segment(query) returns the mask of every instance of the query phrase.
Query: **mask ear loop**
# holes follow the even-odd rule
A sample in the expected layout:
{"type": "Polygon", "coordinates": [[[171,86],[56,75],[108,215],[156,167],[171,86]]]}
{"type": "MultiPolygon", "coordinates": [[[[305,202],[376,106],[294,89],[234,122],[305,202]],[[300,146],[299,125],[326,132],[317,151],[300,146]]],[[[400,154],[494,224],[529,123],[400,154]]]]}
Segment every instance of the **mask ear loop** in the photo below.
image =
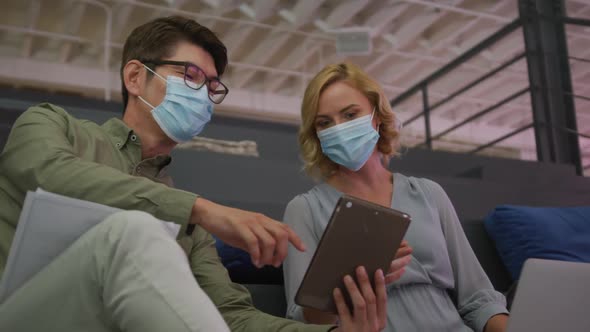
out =
{"type": "MultiPolygon", "coordinates": [[[[371,123],[372,121],[373,120],[376,109],[376,107],[374,107],[373,110],[371,117],[371,123]]],[[[380,122],[377,126],[377,127],[376,131],[379,132],[380,124],[381,124],[380,122]]]]}
{"type": "Polygon", "coordinates": [[[158,77],[166,83],[167,81],[167,80],[153,70],[144,64],[142,65],[149,71],[158,77]]]}
{"type": "Polygon", "coordinates": [[[143,98],[140,96],[137,97],[141,100],[141,101],[147,105],[152,108],[152,110],[156,108],[148,102],[143,98]]]}
{"type": "MultiPolygon", "coordinates": [[[[143,65],[145,69],[146,69],[155,75],[166,83],[167,83],[166,79],[165,79],[160,75],[150,68],[144,64],[143,65]]],[[[152,108],[152,110],[156,108],[148,102],[143,98],[140,96],[138,96],[138,97],[141,101],[147,105],[152,108]]]]}

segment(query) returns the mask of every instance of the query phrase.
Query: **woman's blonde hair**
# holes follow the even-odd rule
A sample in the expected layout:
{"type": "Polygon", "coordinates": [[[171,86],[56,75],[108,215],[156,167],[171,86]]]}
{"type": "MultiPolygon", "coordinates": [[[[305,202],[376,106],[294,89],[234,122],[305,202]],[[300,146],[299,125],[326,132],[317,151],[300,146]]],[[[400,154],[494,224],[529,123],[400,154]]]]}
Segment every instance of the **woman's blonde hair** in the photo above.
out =
{"type": "Polygon", "coordinates": [[[299,143],[305,171],[314,178],[329,178],[339,166],[323,154],[320,143],[316,133],[315,120],[318,110],[320,96],[324,90],[332,84],[338,82],[344,82],[364,94],[375,109],[375,115],[380,120],[379,133],[380,138],[377,143],[377,147],[382,156],[382,162],[386,168],[390,159],[397,154],[398,140],[399,135],[397,119],[390,106],[389,102],[378,83],[370,77],[357,66],[351,63],[342,63],[325,66],[309,83],[304,94],[301,110],[302,123],[299,132],[299,143]]]}

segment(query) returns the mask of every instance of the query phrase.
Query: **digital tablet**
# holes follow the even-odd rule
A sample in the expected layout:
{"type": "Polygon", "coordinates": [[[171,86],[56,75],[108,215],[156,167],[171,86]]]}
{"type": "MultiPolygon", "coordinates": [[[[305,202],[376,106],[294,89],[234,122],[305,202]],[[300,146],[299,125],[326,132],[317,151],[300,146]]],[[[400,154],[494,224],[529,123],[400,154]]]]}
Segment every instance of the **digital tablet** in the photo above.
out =
{"type": "Polygon", "coordinates": [[[338,313],[333,298],[333,289],[337,287],[341,289],[350,308],[351,302],[343,282],[343,277],[348,274],[356,280],[355,268],[361,265],[365,267],[374,287],[374,274],[379,268],[386,274],[408,228],[411,219],[408,214],[344,194],[338,201],[295,297],[295,303],[303,307],[309,307],[326,312],[338,313]]]}

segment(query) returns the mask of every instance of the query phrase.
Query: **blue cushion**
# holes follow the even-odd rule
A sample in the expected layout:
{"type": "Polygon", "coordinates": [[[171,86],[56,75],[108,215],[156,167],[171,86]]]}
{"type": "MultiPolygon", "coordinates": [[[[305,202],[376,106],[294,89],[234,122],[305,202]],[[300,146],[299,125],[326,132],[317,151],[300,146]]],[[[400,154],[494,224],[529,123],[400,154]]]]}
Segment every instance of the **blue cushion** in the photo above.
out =
{"type": "Polygon", "coordinates": [[[590,262],[590,207],[572,207],[562,208],[517,206],[503,205],[495,208],[487,217],[484,223],[487,231],[496,244],[499,254],[514,280],[518,280],[522,266],[527,258],[540,258],[569,261],[590,262]]]}
{"type": "Polygon", "coordinates": [[[252,264],[250,256],[248,253],[240,249],[233,247],[214,237],[216,241],[216,248],[223,264],[228,271],[230,277],[233,282],[245,284],[282,284],[283,280],[282,267],[276,268],[272,266],[266,266],[259,269],[252,264]]]}

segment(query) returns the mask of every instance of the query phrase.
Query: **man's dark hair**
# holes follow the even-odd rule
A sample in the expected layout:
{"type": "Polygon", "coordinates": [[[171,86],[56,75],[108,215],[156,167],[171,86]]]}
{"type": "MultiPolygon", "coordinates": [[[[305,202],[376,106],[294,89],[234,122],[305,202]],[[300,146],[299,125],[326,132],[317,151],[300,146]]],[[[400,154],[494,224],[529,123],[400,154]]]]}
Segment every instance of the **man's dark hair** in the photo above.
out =
{"type": "Polygon", "coordinates": [[[158,60],[171,56],[179,42],[184,41],[194,44],[202,48],[211,55],[214,61],[218,76],[221,76],[225,70],[228,61],[227,56],[227,51],[225,46],[212,31],[193,20],[179,16],[170,16],[168,17],[158,18],[142,25],[134,29],[128,37],[125,43],[123,50],[120,73],[122,84],[122,92],[124,111],[128,102],[128,92],[125,86],[123,75],[123,70],[125,66],[130,60],[137,59],[158,60]]]}

